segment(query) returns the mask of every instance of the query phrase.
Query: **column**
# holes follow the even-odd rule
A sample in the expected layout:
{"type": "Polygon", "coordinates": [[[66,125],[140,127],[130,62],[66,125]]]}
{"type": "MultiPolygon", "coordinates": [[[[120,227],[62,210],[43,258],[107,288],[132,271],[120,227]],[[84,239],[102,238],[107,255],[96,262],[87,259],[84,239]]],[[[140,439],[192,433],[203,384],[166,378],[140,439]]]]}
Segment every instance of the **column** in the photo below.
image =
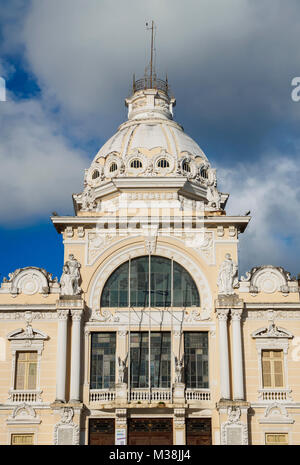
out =
{"type": "Polygon", "coordinates": [[[70,402],[80,402],[80,380],[81,348],[81,321],[83,310],[71,310],[72,320],[72,333],[71,356],[71,374],[70,397],[70,402]]]}
{"type": "Polygon", "coordinates": [[[67,353],[67,324],[68,320],[69,310],[57,310],[58,321],[58,325],[57,348],[57,360],[56,383],[56,401],[61,402],[66,402],[66,375],[67,353]]]}
{"type": "Polygon", "coordinates": [[[217,309],[217,315],[219,322],[219,343],[220,365],[221,389],[221,399],[230,399],[230,380],[229,363],[228,340],[227,321],[229,309],[217,309]]]}
{"type": "Polygon", "coordinates": [[[243,365],[242,342],[241,325],[241,321],[242,309],[231,309],[232,327],[232,336],[233,340],[232,342],[233,364],[233,400],[244,400],[244,383],[243,372],[244,374],[243,365]]]}

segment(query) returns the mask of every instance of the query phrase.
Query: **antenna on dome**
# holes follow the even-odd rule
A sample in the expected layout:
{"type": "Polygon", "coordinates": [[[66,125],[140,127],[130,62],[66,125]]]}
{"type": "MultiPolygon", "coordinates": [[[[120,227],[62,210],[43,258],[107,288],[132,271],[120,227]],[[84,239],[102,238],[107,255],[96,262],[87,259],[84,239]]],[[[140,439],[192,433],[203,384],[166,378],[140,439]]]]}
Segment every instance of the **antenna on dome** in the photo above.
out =
{"type": "Polygon", "coordinates": [[[151,22],[151,26],[150,27],[148,22],[146,22],[146,28],[147,30],[151,30],[151,45],[150,62],[150,88],[152,88],[153,80],[153,61],[154,43],[154,31],[155,27],[153,19],[151,22]]]}

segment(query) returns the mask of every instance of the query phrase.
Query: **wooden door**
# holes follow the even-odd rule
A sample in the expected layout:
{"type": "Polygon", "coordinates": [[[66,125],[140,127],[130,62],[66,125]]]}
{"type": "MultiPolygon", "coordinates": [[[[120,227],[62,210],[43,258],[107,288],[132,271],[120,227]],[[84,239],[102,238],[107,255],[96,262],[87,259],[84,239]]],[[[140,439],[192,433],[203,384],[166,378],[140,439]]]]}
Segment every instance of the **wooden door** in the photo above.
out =
{"type": "Polygon", "coordinates": [[[173,426],[172,419],[163,419],[130,419],[128,425],[128,445],[173,445],[173,426]]]}
{"type": "Polygon", "coordinates": [[[211,428],[211,418],[196,418],[194,419],[186,419],[186,445],[212,445],[211,428]]]}
{"type": "Polygon", "coordinates": [[[115,445],[115,423],[114,419],[91,419],[89,422],[89,445],[115,445]]]}

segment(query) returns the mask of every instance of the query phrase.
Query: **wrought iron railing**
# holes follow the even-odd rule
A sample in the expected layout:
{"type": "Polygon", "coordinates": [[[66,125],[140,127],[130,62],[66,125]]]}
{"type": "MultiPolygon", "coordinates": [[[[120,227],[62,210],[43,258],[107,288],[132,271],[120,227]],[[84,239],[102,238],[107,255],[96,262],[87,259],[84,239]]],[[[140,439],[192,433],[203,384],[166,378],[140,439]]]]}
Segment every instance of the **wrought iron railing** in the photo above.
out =
{"type": "Polygon", "coordinates": [[[155,75],[151,77],[153,78],[147,76],[141,79],[135,80],[133,82],[133,92],[134,92],[145,89],[155,89],[163,91],[168,94],[169,90],[168,80],[157,79],[155,75]]]}

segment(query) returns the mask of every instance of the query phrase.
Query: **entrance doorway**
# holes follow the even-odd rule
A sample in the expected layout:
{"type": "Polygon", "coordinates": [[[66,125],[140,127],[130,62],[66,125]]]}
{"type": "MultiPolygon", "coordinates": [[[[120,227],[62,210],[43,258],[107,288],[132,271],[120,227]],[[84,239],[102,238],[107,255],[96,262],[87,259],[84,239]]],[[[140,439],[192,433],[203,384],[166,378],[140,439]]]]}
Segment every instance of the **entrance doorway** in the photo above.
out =
{"type": "Polygon", "coordinates": [[[128,426],[128,445],[173,445],[173,424],[172,419],[151,419],[129,419],[128,426]]]}
{"type": "Polygon", "coordinates": [[[191,419],[187,418],[186,421],[186,445],[212,445],[211,424],[211,418],[197,418],[191,419]]]}
{"type": "Polygon", "coordinates": [[[115,445],[115,419],[91,419],[89,422],[89,445],[115,445]]]}

